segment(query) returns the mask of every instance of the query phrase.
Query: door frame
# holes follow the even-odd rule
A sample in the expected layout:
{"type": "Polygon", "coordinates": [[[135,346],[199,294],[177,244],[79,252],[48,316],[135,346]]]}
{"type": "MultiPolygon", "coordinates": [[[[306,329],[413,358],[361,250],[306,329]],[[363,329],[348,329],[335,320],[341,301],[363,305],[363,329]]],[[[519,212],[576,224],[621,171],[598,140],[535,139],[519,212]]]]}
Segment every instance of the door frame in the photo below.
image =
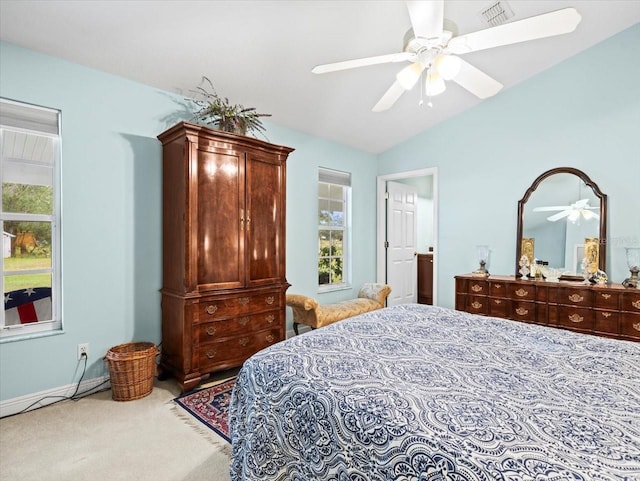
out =
{"type": "Polygon", "coordinates": [[[377,269],[377,282],[382,283],[386,283],[386,252],[385,248],[386,234],[386,200],[385,196],[386,188],[386,182],[390,180],[397,180],[418,177],[433,176],[433,275],[434,279],[433,286],[433,305],[437,305],[438,297],[438,214],[438,199],[439,195],[438,190],[438,167],[433,167],[424,169],[396,173],[377,176],[377,234],[376,247],[377,269]]]}

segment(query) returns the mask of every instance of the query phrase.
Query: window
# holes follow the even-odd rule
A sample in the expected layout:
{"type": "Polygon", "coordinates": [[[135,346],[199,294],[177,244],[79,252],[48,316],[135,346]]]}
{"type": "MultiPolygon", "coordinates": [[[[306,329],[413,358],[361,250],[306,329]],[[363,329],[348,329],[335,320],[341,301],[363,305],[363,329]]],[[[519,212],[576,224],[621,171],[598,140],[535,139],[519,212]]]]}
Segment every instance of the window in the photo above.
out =
{"type": "Polygon", "coordinates": [[[350,174],[326,169],[319,169],[318,196],[318,282],[320,290],[326,290],[339,287],[347,286],[350,280],[348,276],[348,239],[350,188],[350,174]]]}
{"type": "Polygon", "coordinates": [[[3,254],[1,283],[4,295],[4,307],[0,320],[0,339],[14,338],[61,329],[60,302],[60,289],[59,172],[60,156],[59,111],[0,99],[0,189],[2,196],[2,207],[0,215],[3,236],[2,243],[3,254]]]}

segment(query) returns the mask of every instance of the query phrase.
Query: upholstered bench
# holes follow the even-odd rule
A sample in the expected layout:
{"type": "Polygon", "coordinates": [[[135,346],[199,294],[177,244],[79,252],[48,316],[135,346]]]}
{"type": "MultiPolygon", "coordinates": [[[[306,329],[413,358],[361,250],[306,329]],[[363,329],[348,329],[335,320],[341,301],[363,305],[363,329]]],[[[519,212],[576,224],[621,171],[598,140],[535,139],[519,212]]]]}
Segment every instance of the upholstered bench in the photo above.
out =
{"type": "Polygon", "coordinates": [[[293,325],[295,333],[298,334],[298,325],[303,324],[309,326],[313,329],[325,326],[341,320],[367,312],[385,307],[386,298],[391,291],[391,286],[384,284],[366,283],[360,290],[356,299],[351,299],[330,304],[320,305],[316,299],[298,294],[286,294],[286,304],[293,309],[293,325]]]}

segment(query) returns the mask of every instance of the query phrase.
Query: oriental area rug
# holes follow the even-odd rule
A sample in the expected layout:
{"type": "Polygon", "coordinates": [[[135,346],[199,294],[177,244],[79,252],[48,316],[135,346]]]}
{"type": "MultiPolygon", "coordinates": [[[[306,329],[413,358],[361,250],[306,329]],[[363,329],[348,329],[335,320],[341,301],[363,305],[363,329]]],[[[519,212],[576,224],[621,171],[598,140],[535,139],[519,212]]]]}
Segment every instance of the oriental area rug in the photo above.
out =
{"type": "Polygon", "coordinates": [[[174,399],[175,403],[205,426],[210,429],[230,443],[228,420],[228,411],[233,387],[235,382],[235,377],[216,385],[184,394],[174,399]]]}

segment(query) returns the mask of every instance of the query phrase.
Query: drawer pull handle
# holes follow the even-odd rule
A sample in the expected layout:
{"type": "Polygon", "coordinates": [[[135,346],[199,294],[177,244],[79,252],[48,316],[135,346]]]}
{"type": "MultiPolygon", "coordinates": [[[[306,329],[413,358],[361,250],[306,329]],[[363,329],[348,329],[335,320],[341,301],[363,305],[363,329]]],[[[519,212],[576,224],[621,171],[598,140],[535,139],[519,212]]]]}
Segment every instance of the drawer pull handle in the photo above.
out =
{"type": "Polygon", "coordinates": [[[499,289],[503,286],[500,284],[493,284],[494,288],[499,289]]]}
{"type": "Polygon", "coordinates": [[[474,309],[478,309],[482,307],[482,303],[477,302],[479,301],[474,301],[471,305],[474,309]]]}
{"type": "Polygon", "coordinates": [[[604,293],[602,294],[601,294],[604,299],[607,299],[611,298],[611,294],[608,294],[604,293]]]}
{"type": "Polygon", "coordinates": [[[582,302],[584,299],[584,297],[576,293],[575,293],[568,296],[569,300],[573,302],[582,302]]]}
{"type": "Polygon", "coordinates": [[[242,317],[237,319],[238,323],[242,326],[245,326],[249,321],[249,317],[242,317]]]}
{"type": "Polygon", "coordinates": [[[274,341],[275,337],[271,334],[267,335],[266,338],[267,342],[272,343],[274,341]]]}
{"type": "Polygon", "coordinates": [[[527,309],[520,307],[516,309],[516,313],[521,316],[527,315],[529,311],[527,309]]]}
{"type": "Polygon", "coordinates": [[[275,297],[273,296],[267,296],[265,300],[266,304],[271,305],[274,303],[275,299],[275,297]]]}
{"type": "Polygon", "coordinates": [[[502,302],[503,301],[499,299],[495,299],[494,302],[496,305],[500,305],[502,302]]]}
{"type": "Polygon", "coordinates": [[[574,314],[569,315],[568,317],[570,321],[575,323],[579,323],[584,321],[584,317],[574,313],[574,314]]]}
{"type": "Polygon", "coordinates": [[[240,297],[242,298],[238,298],[238,303],[241,305],[245,305],[249,303],[249,297],[240,297]]]}
{"type": "Polygon", "coordinates": [[[272,314],[268,315],[265,318],[267,322],[267,323],[271,324],[275,320],[275,316],[272,314]]]}
{"type": "Polygon", "coordinates": [[[206,333],[210,336],[214,335],[216,331],[216,328],[212,326],[206,329],[206,333]]]}
{"type": "Polygon", "coordinates": [[[636,331],[640,331],[640,323],[635,323],[634,325],[633,323],[633,327],[636,331]]]}
{"type": "Polygon", "coordinates": [[[210,314],[211,315],[215,313],[217,311],[218,307],[215,305],[208,305],[206,308],[206,313],[210,314]]]}
{"type": "Polygon", "coordinates": [[[214,350],[208,350],[206,353],[207,358],[212,359],[215,357],[216,353],[216,351],[214,350]]]}
{"type": "Polygon", "coordinates": [[[238,342],[240,345],[244,347],[245,346],[249,343],[249,339],[247,338],[240,338],[238,342]]]}
{"type": "Polygon", "coordinates": [[[612,314],[609,312],[603,312],[602,314],[604,318],[609,318],[612,314]]]}
{"type": "Polygon", "coordinates": [[[637,308],[635,309],[640,309],[640,300],[636,301],[633,301],[632,303],[633,307],[637,308]]]}
{"type": "Polygon", "coordinates": [[[475,292],[479,292],[483,290],[482,287],[482,286],[475,284],[471,286],[471,290],[475,292]]]}
{"type": "Polygon", "coordinates": [[[524,289],[521,288],[516,291],[515,292],[517,296],[522,297],[526,296],[528,295],[528,291],[524,289]]]}

